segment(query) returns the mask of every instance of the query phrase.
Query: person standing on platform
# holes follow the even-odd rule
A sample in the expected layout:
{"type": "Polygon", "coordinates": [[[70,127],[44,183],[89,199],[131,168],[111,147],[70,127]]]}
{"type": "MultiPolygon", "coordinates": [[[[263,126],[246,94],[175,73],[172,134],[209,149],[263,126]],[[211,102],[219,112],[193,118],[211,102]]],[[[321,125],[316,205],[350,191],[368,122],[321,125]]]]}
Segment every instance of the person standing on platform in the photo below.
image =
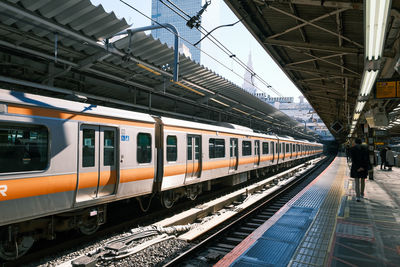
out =
{"type": "Polygon", "coordinates": [[[387,150],[388,149],[384,148],[380,151],[381,164],[380,168],[382,171],[382,165],[384,170],[386,169],[386,154],[387,150]]]}
{"type": "Polygon", "coordinates": [[[350,146],[348,145],[346,145],[345,150],[347,162],[351,161],[350,160],[350,146]]]}
{"type": "Polygon", "coordinates": [[[386,156],[386,165],[388,166],[388,170],[391,171],[393,166],[394,166],[394,155],[390,147],[387,147],[386,156]]]}
{"type": "Polygon", "coordinates": [[[356,202],[360,202],[360,198],[364,198],[365,180],[368,175],[368,170],[370,165],[369,160],[369,153],[366,147],[361,145],[362,143],[361,139],[357,138],[355,140],[355,145],[351,148],[350,152],[352,163],[350,174],[350,177],[354,178],[355,180],[356,202]]]}

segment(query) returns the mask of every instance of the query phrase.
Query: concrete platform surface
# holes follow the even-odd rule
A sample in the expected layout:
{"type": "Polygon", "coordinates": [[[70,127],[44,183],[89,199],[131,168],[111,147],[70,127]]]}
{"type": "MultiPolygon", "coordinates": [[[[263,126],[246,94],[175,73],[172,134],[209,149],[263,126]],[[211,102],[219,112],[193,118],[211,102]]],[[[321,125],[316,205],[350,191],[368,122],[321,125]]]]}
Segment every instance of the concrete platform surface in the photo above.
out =
{"type": "Polygon", "coordinates": [[[374,180],[366,180],[365,197],[360,202],[356,202],[354,187],[354,179],[349,177],[350,166],[345,157],[337,157],[331,164],[315,181],[281,209],[278,213],[271,218],[250,235],[231,252],[218,262],[215,266],[396,266],[400,266],[400,169],[395,167],[390,172],[374,167],[374,180]]]}

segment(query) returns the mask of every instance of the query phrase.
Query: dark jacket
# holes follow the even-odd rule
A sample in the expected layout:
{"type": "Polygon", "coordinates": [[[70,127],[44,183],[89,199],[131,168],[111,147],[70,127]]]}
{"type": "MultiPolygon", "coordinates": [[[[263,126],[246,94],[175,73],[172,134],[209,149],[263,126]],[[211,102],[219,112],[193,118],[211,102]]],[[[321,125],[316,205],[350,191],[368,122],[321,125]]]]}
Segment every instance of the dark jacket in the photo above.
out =
{"type": "Polygon", "coordinates": [[[385,162],[386,160],[386,154],[387,150],[388,149],[384,148],[380,151],[380,155],[382,162],[385,162]]]}
{"type": "Polygon", "coordinates": [[[369,162],[369,154],[368,149],[364,146],[358,144],[351,148],[350,153],[352,161],[352,163],[350,175],[352,178],[365,178],[368,176],[369,162]],[[363,169],[362,171],[356,171],[360,168],[364,168],[363,169]]]}

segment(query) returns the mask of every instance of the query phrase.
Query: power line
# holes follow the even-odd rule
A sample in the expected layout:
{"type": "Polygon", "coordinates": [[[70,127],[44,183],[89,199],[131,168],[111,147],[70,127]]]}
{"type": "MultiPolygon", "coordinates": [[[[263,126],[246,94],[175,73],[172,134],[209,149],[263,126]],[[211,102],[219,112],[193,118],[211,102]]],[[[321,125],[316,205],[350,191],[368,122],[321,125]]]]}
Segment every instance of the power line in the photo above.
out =
{"type": "MultiPolygon", "coordinates": [[[[206,55],[231,72],[248,83],[253,85],[256,88],[261,91],[264,91],[259,88],[251,81],[246,80],[243,76],[239,74],[211,55],[203,50],[195,46],[190,42],[181,36],[178,35],[169,29],[165,27],[155,20],[145,14],[136,8],[122,0],[119,0],[123,3],[143,16],[147,18],[156,24],[167,30],[173,34],[178,36],[178,37],[186,42],[206,55]]],[[[260,81],[279,96],[283,96],[266,82],[253,71],[248,68],[243,62],[239,60],[239,62],[235,58],[236,56],[234,55],[215,38],[211,35],[214,39],[224,47],[228,52],[224,51],[220,46],[210,39],[211,43],[212,42],[225,53],[232,58],[237,63],[243,68],[249,72],[260,81]]],[[[189,21],[180,15],[167,4],[160,0],[160,2],[167,6],[170,9],[186,21],[189,21]]],[[[182,10],[182,11],[186,16],[190,17],[188,14],[178,7],[178,10],[182,10]]],[[[166,0],[174,6],[177,6],[170,1],[166,0]]]]}
{"type": "MultiPolygon", "coordinates": [[[[211,32],[218,28],[223,26],[220,26],[216,28],[209,32],[203,27],[200,25],[201,29],[205,31],[207,33],[200,41],[193,45],[196,45],[203,39],[207,36],[209,35],[219,44],[216,44],[213,40],[209,38],[209,40],[213,43],[231,58],[243,68],[247,71],[250,72],[252,77],[254,77],[260,81],[279,96],[283,96],[275,89],[268,83],[264,80],[256,73],[252,70],[248,68],[246,64],[238,58],[225,46],[215,37],[211,35],[211,32]],[[223,49],[218,45],[221,45],[224,49],[223,49]],[[226,51],[224,51],[225,48],[226,51]]],[[[170,0],[165,0],[167,1],[184,14],[189,17],[191,17],[190,16],[170,0]]],[[[180,16],[187,21],[181,14],[179,14],[174,10],[170,7],[163,3],[163,0],[158,0],[164,4],[174,12],[180,16]]],[[[245,17],[242,18],[234,23],[228,25],[234,25],[243,20],[245,17]]],[[[203,35],[204,33],[202,32],[198,29],[203,35]]],[[[249,83],[254,85],[253,82],[249,83]]],[[[247,80],[244,81],[248,82],[247,80]]]]}
{"type": "MultiPolygon", "coordinates": [[[[202,32],[199,28],[197,28],[201,33],[205,35],[202,39],[195,44],[193,45],[195,46],[202,40],[208,36],[210,36],[214,39],[213,41],[211,38],[207,38],[215,45],[231,58],[238,64],[247,71],[250,72],[252,77],[254,77],[279,96],[284,96],[274,88],[267,82],[263,79],[256,73],[247,66],[243,61],[238,58],[223,44],[215,37],[210,33],[218,28],[225,26],[233,26],[239,22],[240,22],[246,17],[244,17],[242,18],[236,22],[231,24],[218,26],[218,27],[209,32],[203,27],[200,25],[201,29],[207,33],[202,32]]],[[[190,15],[188,14],[171,1],[169,0],[165,0],[172,5],[186,16],[190,18],[190,15]]],[[[186,21],[188,21],[188,19],[186,19],[180,14],[175,10],[173,9],[162,0],[158,0],[162,3],[172,11],[178,15],[186,21]]],[[[250,84],[254,85],[252,81],[250,82],[244,79],[244,80],[250,84]]],[[[262,91],[262,90],[254,86],[258,89],[262,91]]]]}
{"type": "MultiPolygon", "coordinates": [[[[177,34],[172,31],[155,20],[151,18],[136,8],[131,5],[127,3],[123,0],[120,0],[120,1],[143,16],[147,18],[156,24],[163,28],[167,30],[171,33],[177,36],[181,39],[183,40],[208,56],[215,61],[242,79],[244,79],[241,75],[237,73],[232,69],[231,69],[223,63],[208,53],[195,46],[190,42],[181,36],[177,34]]],[[[252,83],[246,80],[245,81],[250,83],[250,84],[252,83]]]]}

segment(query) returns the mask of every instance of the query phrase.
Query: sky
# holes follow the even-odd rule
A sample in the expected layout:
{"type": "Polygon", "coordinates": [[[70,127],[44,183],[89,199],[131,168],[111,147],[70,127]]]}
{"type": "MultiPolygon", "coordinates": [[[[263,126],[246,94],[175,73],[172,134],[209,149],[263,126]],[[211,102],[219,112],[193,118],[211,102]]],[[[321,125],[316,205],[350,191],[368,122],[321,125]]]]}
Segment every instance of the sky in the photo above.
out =
{"type": "MultiPolygon", "coordinates": [[[[250,52],[252,60],[254,72],[282,95],[286,97],[294,97],[296,102],[301,94],[297,88],[284,73],[246,28],[243,24],[239,22],[235,26],[220,28],[213,32],[212,34],[239,59],[247,65],[250,52]]],[[[202,41],[201,49],[209,55],[201,54],[201,64],[242,88],[244,82],[243,78],[246,70],[238,64],[210,41],[206,39],[202,41]],[[210,57],[208,55],[218,60],[218,62],[210,57]]],[[[208,32],[218,26],[236,22],[238,19],[225,3],[223,0],[212,0],[211,4],[203,14],[202,19],[202,25],[208,32]]],[[[102,5],[107,12],[114,12],[118,18],[125,18],[127,22],[133,28],[141,27],[151,25],[151,20],[147,18],[118,0],[90,0],[95,5],[102,5]]],[[[151,0],[123,0],[133,6],[151,18],[151,0]]],[[[255,80],[255,86],[262,92],[272,96],[278,96],[260,81],[255,80]]]]}

